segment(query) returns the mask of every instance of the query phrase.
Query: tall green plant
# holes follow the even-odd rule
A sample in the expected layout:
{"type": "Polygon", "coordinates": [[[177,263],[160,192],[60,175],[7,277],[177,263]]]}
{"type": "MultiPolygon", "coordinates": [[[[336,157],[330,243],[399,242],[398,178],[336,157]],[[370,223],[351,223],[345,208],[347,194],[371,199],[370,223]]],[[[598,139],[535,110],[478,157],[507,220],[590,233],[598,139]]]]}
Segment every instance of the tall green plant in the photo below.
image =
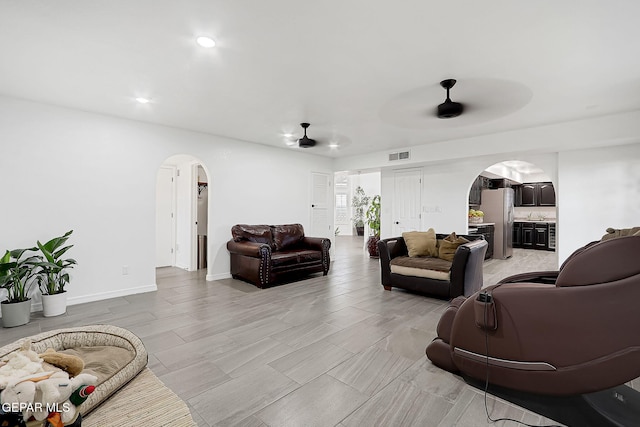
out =
{"type": "Polygon", "coordinates": [[[367,222],[370,229],[375,237],[380,237],[380,219],[381,207],[380,202],[381,198],[380,195],[375,195],[372,199],[367,212],[367,222]]]}
{"type": "Polygon", "coordinates": [[[43,259],[37,255],[24,255],[30,252],[34,252],[39,249],[35,247],[34,248],[18,249],[11,251],[7,250],[2,258],[0,258],[0,287],[6,290],[8,294],[7,302],[12,303],[23,302],[29,300],[29,292],[32,287],[39,270],[38,263],[43,259]]]}
{"type": "Polygon", "coordinates": [[[70,278],[68,270],[78,263],[75,260],[70,258],[65,259],[61,257],[74,245],[63,246],[67,241],[73,230],[66,232],[63,236],[54,238],[43,244],[39,240],[37,243],[38,247],[43,255],[45,259],[37,265],[41,268],[37,276],[38,285],[43,294],[48,295],[56,294],[65,292],[64,286],[69,282],[70,278]]]}

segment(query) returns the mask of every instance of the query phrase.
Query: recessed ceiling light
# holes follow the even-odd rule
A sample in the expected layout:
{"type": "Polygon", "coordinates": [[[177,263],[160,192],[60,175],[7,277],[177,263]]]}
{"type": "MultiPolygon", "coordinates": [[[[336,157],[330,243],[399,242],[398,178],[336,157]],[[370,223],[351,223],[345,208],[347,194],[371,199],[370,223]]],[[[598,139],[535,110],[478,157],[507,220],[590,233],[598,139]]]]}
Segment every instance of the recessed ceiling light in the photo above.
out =
{"type": "Polygon", "coordinates": [[[135,99],[138,103],[143,104],[148,104],[150,101],[150,99],[142,97],[136,97],[135,99]]]}
{"type": "Polygon", "coordinates": [[[330,142],[328,146],[331,148],[338,148],[339,146],[338,142],[330,142]]]}
{"type": "Polygon", "coordinates": [[[286,138],[292,138],[294,135],[291,133],[285,133],[282,135],[286,138]]]}
{"type": "Polygon", "coordinates": [[[201,46],[206,48],[210,48],[215,47],[216,43],[212,38],[204,36],[201,36],[196,39],[196,42],[201,46]]]}

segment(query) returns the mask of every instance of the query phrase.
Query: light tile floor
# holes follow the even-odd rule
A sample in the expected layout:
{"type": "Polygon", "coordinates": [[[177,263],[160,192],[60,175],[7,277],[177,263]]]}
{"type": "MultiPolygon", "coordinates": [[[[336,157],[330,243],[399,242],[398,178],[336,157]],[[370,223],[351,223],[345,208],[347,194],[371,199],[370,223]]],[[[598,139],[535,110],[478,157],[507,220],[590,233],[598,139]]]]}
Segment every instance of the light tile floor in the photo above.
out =
{"type": "MultiPolygon", "coordinates": [[[[201,427],[230,425],[251,426],[476,426],[493,425],[486,418],[484,394],[454,375],[434,367],[425,356],[425,347],[435,336],[436,325],[448,302],[398,290],[384,291],[381,286],[378,260],[369,258],[363,249],[362,238],[342,236],[337,239],[330,274],[325,277],[317,275],[305,280],[263,290],[233,279],[205,282],[205,271],[187,272],[173,268],[157,269],[158,291],[72,306],[66,315],[46,319],[36,312],[27,326],[1,330],[0,345],[46,330],[97,323],[109,323],[129,329],[142,338],[150,354],[149,366],[159,378],[189,404],[194,418],[201,427]]],[[[514,273],[557,268],[556,253],[520,249],[508,260],[485,261],[485,286],[514,273]]],[[[506,416],[536,425],[548,424],[552,421],[489,395],[486,400],[490,414],[495,418],[506,416]]]]}

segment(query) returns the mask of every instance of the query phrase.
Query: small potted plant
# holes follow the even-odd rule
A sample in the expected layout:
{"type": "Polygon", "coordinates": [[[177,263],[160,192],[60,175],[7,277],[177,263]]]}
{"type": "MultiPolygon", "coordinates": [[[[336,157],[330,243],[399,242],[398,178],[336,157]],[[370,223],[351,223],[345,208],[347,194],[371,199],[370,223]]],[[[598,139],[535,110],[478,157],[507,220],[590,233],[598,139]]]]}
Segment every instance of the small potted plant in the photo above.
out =
{"type": "Polygon", "coordinates": [[[7,300],[0,302],[0,310],[2,314],[2,323],[4,327],[11,327],[23,325],[30,321],[31,301],[29,294],[39,270],[38,264],[41,260],[41,257],[37,255],[29,255],[29,253],[37,251],[39,249],[34,247],[25,249],[7,250],[2,258],[0,258],[0,288],[7,290],[7,300]]]}
{"type": "Polygon", "coordinates": [[[375,195],[372,199],[366,214],[367,216],[367,221],[371,234],[367,243],[368,251],[371,257],[376,258],[379,256],[378,245],[377,245],[380,238],[380,216],[381,210],[380,199],[380,195],[375,195]]]}
{"type": "Polygon", "coordinates": [[[353,216],[352,220],[358,236],[364,236],[364,228],[365,210],[368,204],[370,199],[365,193],[362,187],[358,186],[355,190],[355,193],[352,199],[353,216]]]}
{"type": "Polygon", "coordinates": [[[73,231],[73,229],[62,236],[54,238],[43,244],[39,240],[37,244],[44,258],[38,265],[40,269],[37,275],[37,281],[42,294],[43,314],[46,317],[61,315],[66,312],[67,302],[65,286],[70,280],[68,269],[73,268],[77,263],[74,259],[61,257],[74,245],[64,246],[73,231]]]}

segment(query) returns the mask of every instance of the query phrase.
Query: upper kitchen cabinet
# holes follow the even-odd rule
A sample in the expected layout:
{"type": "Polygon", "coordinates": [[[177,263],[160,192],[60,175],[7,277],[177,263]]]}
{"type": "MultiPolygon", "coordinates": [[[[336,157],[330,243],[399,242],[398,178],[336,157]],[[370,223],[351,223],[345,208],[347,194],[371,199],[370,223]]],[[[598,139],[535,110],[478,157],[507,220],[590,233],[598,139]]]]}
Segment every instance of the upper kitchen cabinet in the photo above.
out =
{"type": "Polygon", "coordinates": [[[538,206],[556,206],[556,199],[555,190],[553,184],[549,182],[543,183],[538,183],[538,196],[539,194],[538,202],[538,206]]]}
{"type": "Polygon", "coordinates": [[[519,190],[516,195],[516,206],[537,206],[537,188],[536,184],[522,184],[519,188],[519,190]]]}
{"type": "Polygon", "coordinates": [[[482,176],[478,176],[472,185],[469,194],[469,205],[474,206],[481,206],[481,196],[482,190],[488,186],[488,179],[482,176]]]}
{"type": "Polygon", "coordinates": [[[520,207],[551,206],[556,206],[555,195],[555,191],[552,183],[548,182],[543,182],[541,183],[526,183],[515,187],[515,206],[520,207]]]}

